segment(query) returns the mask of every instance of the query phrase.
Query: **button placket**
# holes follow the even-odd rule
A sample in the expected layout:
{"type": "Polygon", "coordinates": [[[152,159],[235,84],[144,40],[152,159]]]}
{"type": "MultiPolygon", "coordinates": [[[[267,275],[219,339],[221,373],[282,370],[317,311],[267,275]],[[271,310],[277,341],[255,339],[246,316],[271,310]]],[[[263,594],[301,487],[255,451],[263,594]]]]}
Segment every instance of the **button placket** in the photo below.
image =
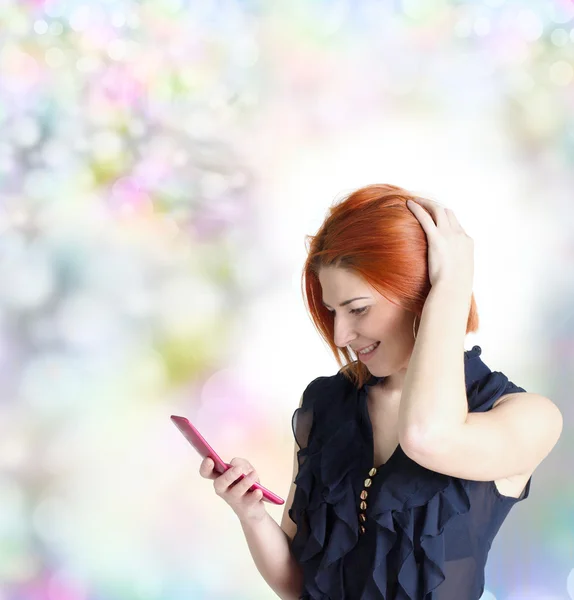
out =
{"type": "MultiPolygon", "coordinates": [[[[364,480],[364,488],[361,492],[360,496],[361,500],[359,507],[360,508],[359,517],[361,523],[366,523],[366,516],[365,512],[367,508],[366,500],[368,496],[367,488],[371,487],[372,483],[372,479],[371,478],[375,476],[378,468],[374,467],[369,470],[369,477],[364,480]]],[[[364,526],[360,524],[360,533],[364,534],[366,530],[364,526]]]]}

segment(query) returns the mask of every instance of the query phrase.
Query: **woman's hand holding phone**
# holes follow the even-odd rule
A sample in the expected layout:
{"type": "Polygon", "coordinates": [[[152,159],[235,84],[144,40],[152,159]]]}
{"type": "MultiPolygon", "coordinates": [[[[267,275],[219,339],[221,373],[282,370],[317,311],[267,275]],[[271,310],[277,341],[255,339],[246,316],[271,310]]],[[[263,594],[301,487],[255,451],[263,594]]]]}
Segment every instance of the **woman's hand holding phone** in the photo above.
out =
{"type": "Polygon", "coordinates": [[[241,522],[256,522],[262,520],[267,513],[262,497],[264,493],[259,489],[249,491],[255,481],[259,484],[259,478],[256,471],[246,459],[235,457],[230,462],[230,468],[220,475],[214,468],[216,463],[209,457],[205,457],[201,463],[199,473],[203,477],[214,481],[214,489],[217,495],[224,499],[237,515],[241,522]]]}
{"type": "MultiPolygon", "coordinates": [[[[191,444],[204,460],[209,459],[205,466],[200,467],[200,475],[214,480],[219,475],[226,473],[230,466],[238,466],[243,468],[236,472],[238,476],[233,481],[229,481],[230,484],[235,484],[238,477],[243,481],[244,474],[248,473],[254,469],[247,460],[237,458],[231,463],[224,462],[218,454],[201,434],[195,426],[185,417],[177,415],[171,415],[171,420],[187,440],[191,444]],[[202,471],[202,468],[208,470],[202,471]],[[204,472],[208,475],[202,475],[204,472]]],[[[253,500],[262,498],[264,502],[270,502],[279,505],[286,503],[282,498],[261,484],[256,474],[251,474],[253,492],[258,491],[253,500]]],[[[226,492],[226,488],[222,493],[221,495],[226,492]]],[[[231,473],[227,477],[232,477],[231,473]]],[[[218,491],[220,483],[216,489],[218,491]]]]}

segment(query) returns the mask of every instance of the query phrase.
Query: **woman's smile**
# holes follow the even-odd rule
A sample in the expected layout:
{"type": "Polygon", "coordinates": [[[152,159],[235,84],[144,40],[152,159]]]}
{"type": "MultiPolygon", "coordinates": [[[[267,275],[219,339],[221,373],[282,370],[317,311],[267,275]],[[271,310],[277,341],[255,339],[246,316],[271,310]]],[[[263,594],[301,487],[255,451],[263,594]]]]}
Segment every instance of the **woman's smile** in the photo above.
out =
{"type": "Polygon", "coordinates": [[[380,342],[376,342],[376,346],[369,352],[367,353],[357,352],[357,357],[358,355],[359,359],[365,362],[369,360],[374,356],[377,351],[379,346],[380,346],[380,342]]]}

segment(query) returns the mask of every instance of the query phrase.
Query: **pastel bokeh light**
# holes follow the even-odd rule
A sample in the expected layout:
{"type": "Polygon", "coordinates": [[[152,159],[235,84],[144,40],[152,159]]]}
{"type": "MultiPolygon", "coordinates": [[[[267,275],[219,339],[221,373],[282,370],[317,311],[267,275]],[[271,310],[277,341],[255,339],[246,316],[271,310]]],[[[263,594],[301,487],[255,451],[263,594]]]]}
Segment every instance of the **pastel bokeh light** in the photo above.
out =
{"type": "MultiPolygon", "coordinates": [[[[475,292],[481,317],[480,344],[492,363],[525,389],[548,395],[561,407],[565,424],[562,442],[534,475],[531,498],[512,513],[491,549],[483,600],[574,600],[573,486],[564,475],[570,460],[574,350],[574,209],[574,5],[571,1],[455,0],[328,0],[279,3],[164,0],[6,0],[0,4],[0,431],[0,600],[249,600],[275,597],[255,568],[235,515],[198,473],[200,459],[169,421],[169,414],[187,415],[227,461],[236,455],[250,459],[265,486],[286,499],[291,481],[293,442],[290,418],[308,381],[338,369],[305,313],[300,287],[305,235],[316,231],[335,196],[372,182],[391,183],[424,193],[453,208],[476,243],[475,292]]],[[[268,512],[280,523],[283,507],[268,505],[268,512]]]]}

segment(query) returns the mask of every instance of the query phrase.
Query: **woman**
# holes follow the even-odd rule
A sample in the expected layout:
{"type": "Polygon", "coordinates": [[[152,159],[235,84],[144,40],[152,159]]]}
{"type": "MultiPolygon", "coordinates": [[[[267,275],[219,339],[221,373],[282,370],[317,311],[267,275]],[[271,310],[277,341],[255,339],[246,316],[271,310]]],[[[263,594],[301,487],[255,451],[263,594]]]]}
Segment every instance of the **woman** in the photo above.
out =
{"type": "MultiPolygon", "coordinates": [[[[492,371],[481,359],[480,346],[464,351],[465,334],[478,330],[478,316],[473,291],[473,243],[450,210],[392,185],[371,185],[356,191],[334,207],[311,242],[303,275],[307,304],[315,325],[342,367],[336,375],[318,377],[307,386],[292,421],[296,444],[294,476],[279,532],[267,515],[257,492],[246,492],[258,476],[247,460],[234,459],[239,472],[223,474],[214,481],[215,491],[231,504],[239,517],[258,570],[280,597],[322,600],[478,600],[484,591],[484,567],[493,539],[512,506],[529,496],[532,473],[553,448],[562,430],[562,414],[548,398],[523,390],[498,371],[492,371]],[[251,472],[235,486],[238,475],[251,472]]],[[[201,473],[212,477],[211,463],[203,461],[201,473]]]]}

